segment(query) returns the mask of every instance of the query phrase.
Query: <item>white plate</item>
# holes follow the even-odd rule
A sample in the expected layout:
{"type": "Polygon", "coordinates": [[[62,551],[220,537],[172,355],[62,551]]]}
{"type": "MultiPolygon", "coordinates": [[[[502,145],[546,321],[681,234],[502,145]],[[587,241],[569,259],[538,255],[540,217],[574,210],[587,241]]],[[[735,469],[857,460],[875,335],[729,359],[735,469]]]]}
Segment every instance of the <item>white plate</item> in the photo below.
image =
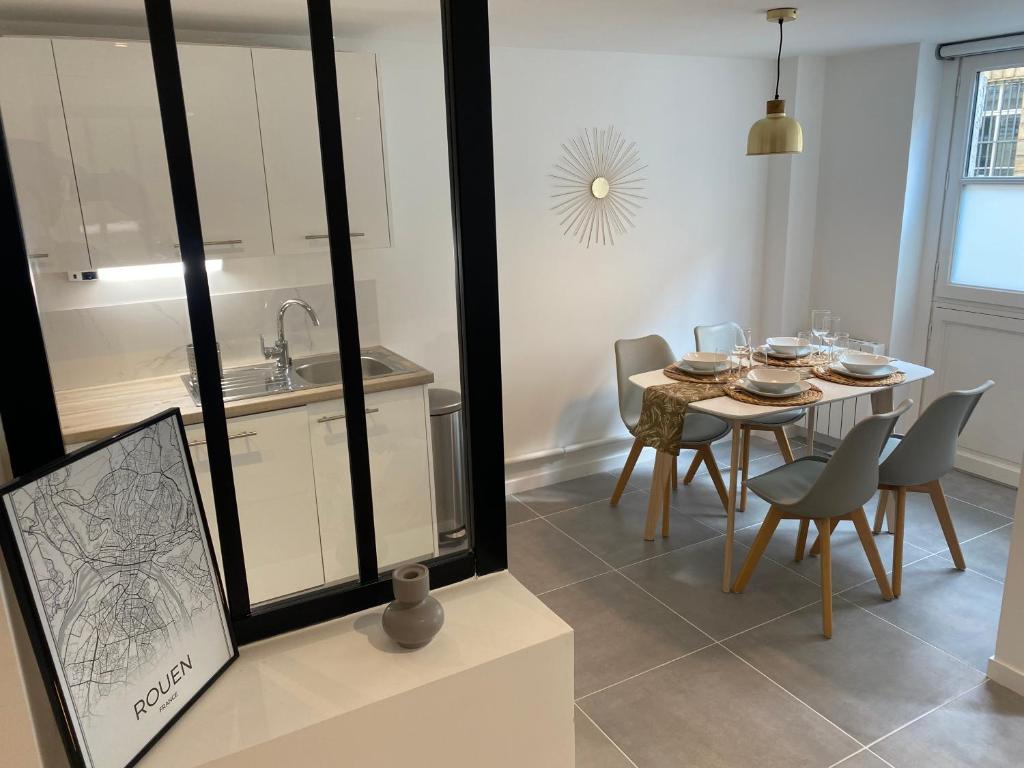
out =
{"type": "Polygon", "coordinates": [[[841,375],[853,378],[867,380],[879,379],[884,378],[898,371],[896,367],[892,365],[885,366],[880,372],[873,374],[862,374],[851,371],[840,363],[833,363],[829,365],[829,369],[841,375]]]}
{"type": "Polygon", "coordinates": [[[805,353],[801,354],[787,354],[777,351],[768,345],[763,345],[756,350],[762,354],[766,354],[770,357],[781,359],[800,359],[808,356],[813,353],[814,349],[812,348],[805,353]]]}
{"type": "Polygon", "coordinates": [[[675,364],[679,369],[691,374],[702,376],[711,376],[715,373],[723,372],[735,367],[736,365],[724,362],[718,365],[714,370],[706,369],[697,369],[682,360],[678,360],[675,364]]]}
{"type": "Polygon", "coordinates": [[[806,381],[799,382],[790,390],[783,392],[770,392],[759,389],[757,385],[745,378],[737,380],[737,386],[753,394],[769,398],[784,398],[798,395],[810,389],[812,385],[806,381]]]}

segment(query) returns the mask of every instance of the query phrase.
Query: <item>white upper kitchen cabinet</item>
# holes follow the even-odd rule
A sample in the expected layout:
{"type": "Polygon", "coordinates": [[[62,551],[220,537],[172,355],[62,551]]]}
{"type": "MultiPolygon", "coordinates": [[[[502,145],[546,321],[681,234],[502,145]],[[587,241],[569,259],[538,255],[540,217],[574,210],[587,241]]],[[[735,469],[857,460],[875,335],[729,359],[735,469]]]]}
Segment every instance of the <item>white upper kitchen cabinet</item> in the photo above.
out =
{"type": "Polygon", "coordinates": [[[43,272],[77,271],[90,269],[89,255],[82,227],[81,213],[51,44],[48,39],[0,37],[0,104],[27,249],[34,268],[43,272]]]}
{"type": "MultiPolygon", "coordinates": [[[[280,255],[327,251],[327,228],[311,56],[308,51],[258,48],[252,50],[275,252],[280,255]]],[[[382,248],[390,246],[389,223],[375,56],[363,53],[336,53],[349,221],[353,248],[382,248]]]]}
{"type": "MultiPolygon", "coordinates": [[[[161,120],[149,44],[145,42],[117,42],[61,39],[52,41],[93,267],[176,261],[180,259],[161,120]]],[[[245,255],[268,256],[271,246],[263,169],[250,54],[247,49],[192,45],[178,47],[202,224],[208,258],[245,255]]]]}

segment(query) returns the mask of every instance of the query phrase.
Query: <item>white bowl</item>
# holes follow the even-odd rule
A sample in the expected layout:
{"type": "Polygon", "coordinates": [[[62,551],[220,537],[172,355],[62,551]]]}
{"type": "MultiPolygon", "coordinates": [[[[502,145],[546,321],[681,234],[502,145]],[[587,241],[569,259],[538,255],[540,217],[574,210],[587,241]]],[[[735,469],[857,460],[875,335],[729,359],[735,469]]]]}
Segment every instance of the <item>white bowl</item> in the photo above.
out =
{"type": "Polygon", "coordinates": [[[754,368],[747,373],[747,378],[759,388],[767,392],[777,393],[784,392],[790,389],[801,381],[801,372],[795,369],[771,368],[754,368]]]}
{"type": "Polygon", "coordinates": [[[854,373],[866,375],[871,375],[884,372],[891,362],[891,358],[887,356],[861,352],[852,352],[848,351],[841,357],[840,361],[845,368],[854,373]]]}
{"type": "Polygon", "coordinates": [[[807,343],[802,343],[798,337],[771,337],[766,340],[768,345],[774,351],[780,354],[794,356],[804,355],[810,352],[812,347],[807,343]]]}
{"type": "Polygon", "coordinates": [[[727,354],[714,352],[688,352],[683,355],[682,360],[684,362],[695,370],[712,372],[716,370],[720,370],[728,365],[729,357],[727,354]]]}

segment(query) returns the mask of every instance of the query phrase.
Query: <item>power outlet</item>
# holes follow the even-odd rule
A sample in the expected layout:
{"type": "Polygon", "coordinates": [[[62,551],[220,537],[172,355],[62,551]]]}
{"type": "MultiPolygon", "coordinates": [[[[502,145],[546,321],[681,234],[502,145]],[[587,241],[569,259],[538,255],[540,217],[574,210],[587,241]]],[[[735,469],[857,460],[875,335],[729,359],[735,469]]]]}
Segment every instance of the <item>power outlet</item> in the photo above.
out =
{"type": "Polygon", "coordinates": [[[93,281],[98,279],[97,271],[93,270],[88,271],[74,272],[67,272],[69,282],[80,282],[93,281]]]}

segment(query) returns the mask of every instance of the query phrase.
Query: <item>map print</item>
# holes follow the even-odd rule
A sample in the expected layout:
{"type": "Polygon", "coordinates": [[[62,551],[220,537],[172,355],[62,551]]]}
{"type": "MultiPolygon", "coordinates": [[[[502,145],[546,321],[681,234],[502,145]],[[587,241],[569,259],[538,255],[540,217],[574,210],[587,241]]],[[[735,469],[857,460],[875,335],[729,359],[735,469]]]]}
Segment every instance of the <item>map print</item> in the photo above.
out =
{"type": "Polygon", "coordinates": [[[22,544],[55,651],[61,662],[74,711],[83,724],[110,708],[103,705],[109,697],[120,700],[129,695],[128,688],[152,677],[197,627],[219,625],[220,595],[213,580],[212,569],[175,418],[155,423],[13,492],[9,498],[22,536],[22,544]]]}

